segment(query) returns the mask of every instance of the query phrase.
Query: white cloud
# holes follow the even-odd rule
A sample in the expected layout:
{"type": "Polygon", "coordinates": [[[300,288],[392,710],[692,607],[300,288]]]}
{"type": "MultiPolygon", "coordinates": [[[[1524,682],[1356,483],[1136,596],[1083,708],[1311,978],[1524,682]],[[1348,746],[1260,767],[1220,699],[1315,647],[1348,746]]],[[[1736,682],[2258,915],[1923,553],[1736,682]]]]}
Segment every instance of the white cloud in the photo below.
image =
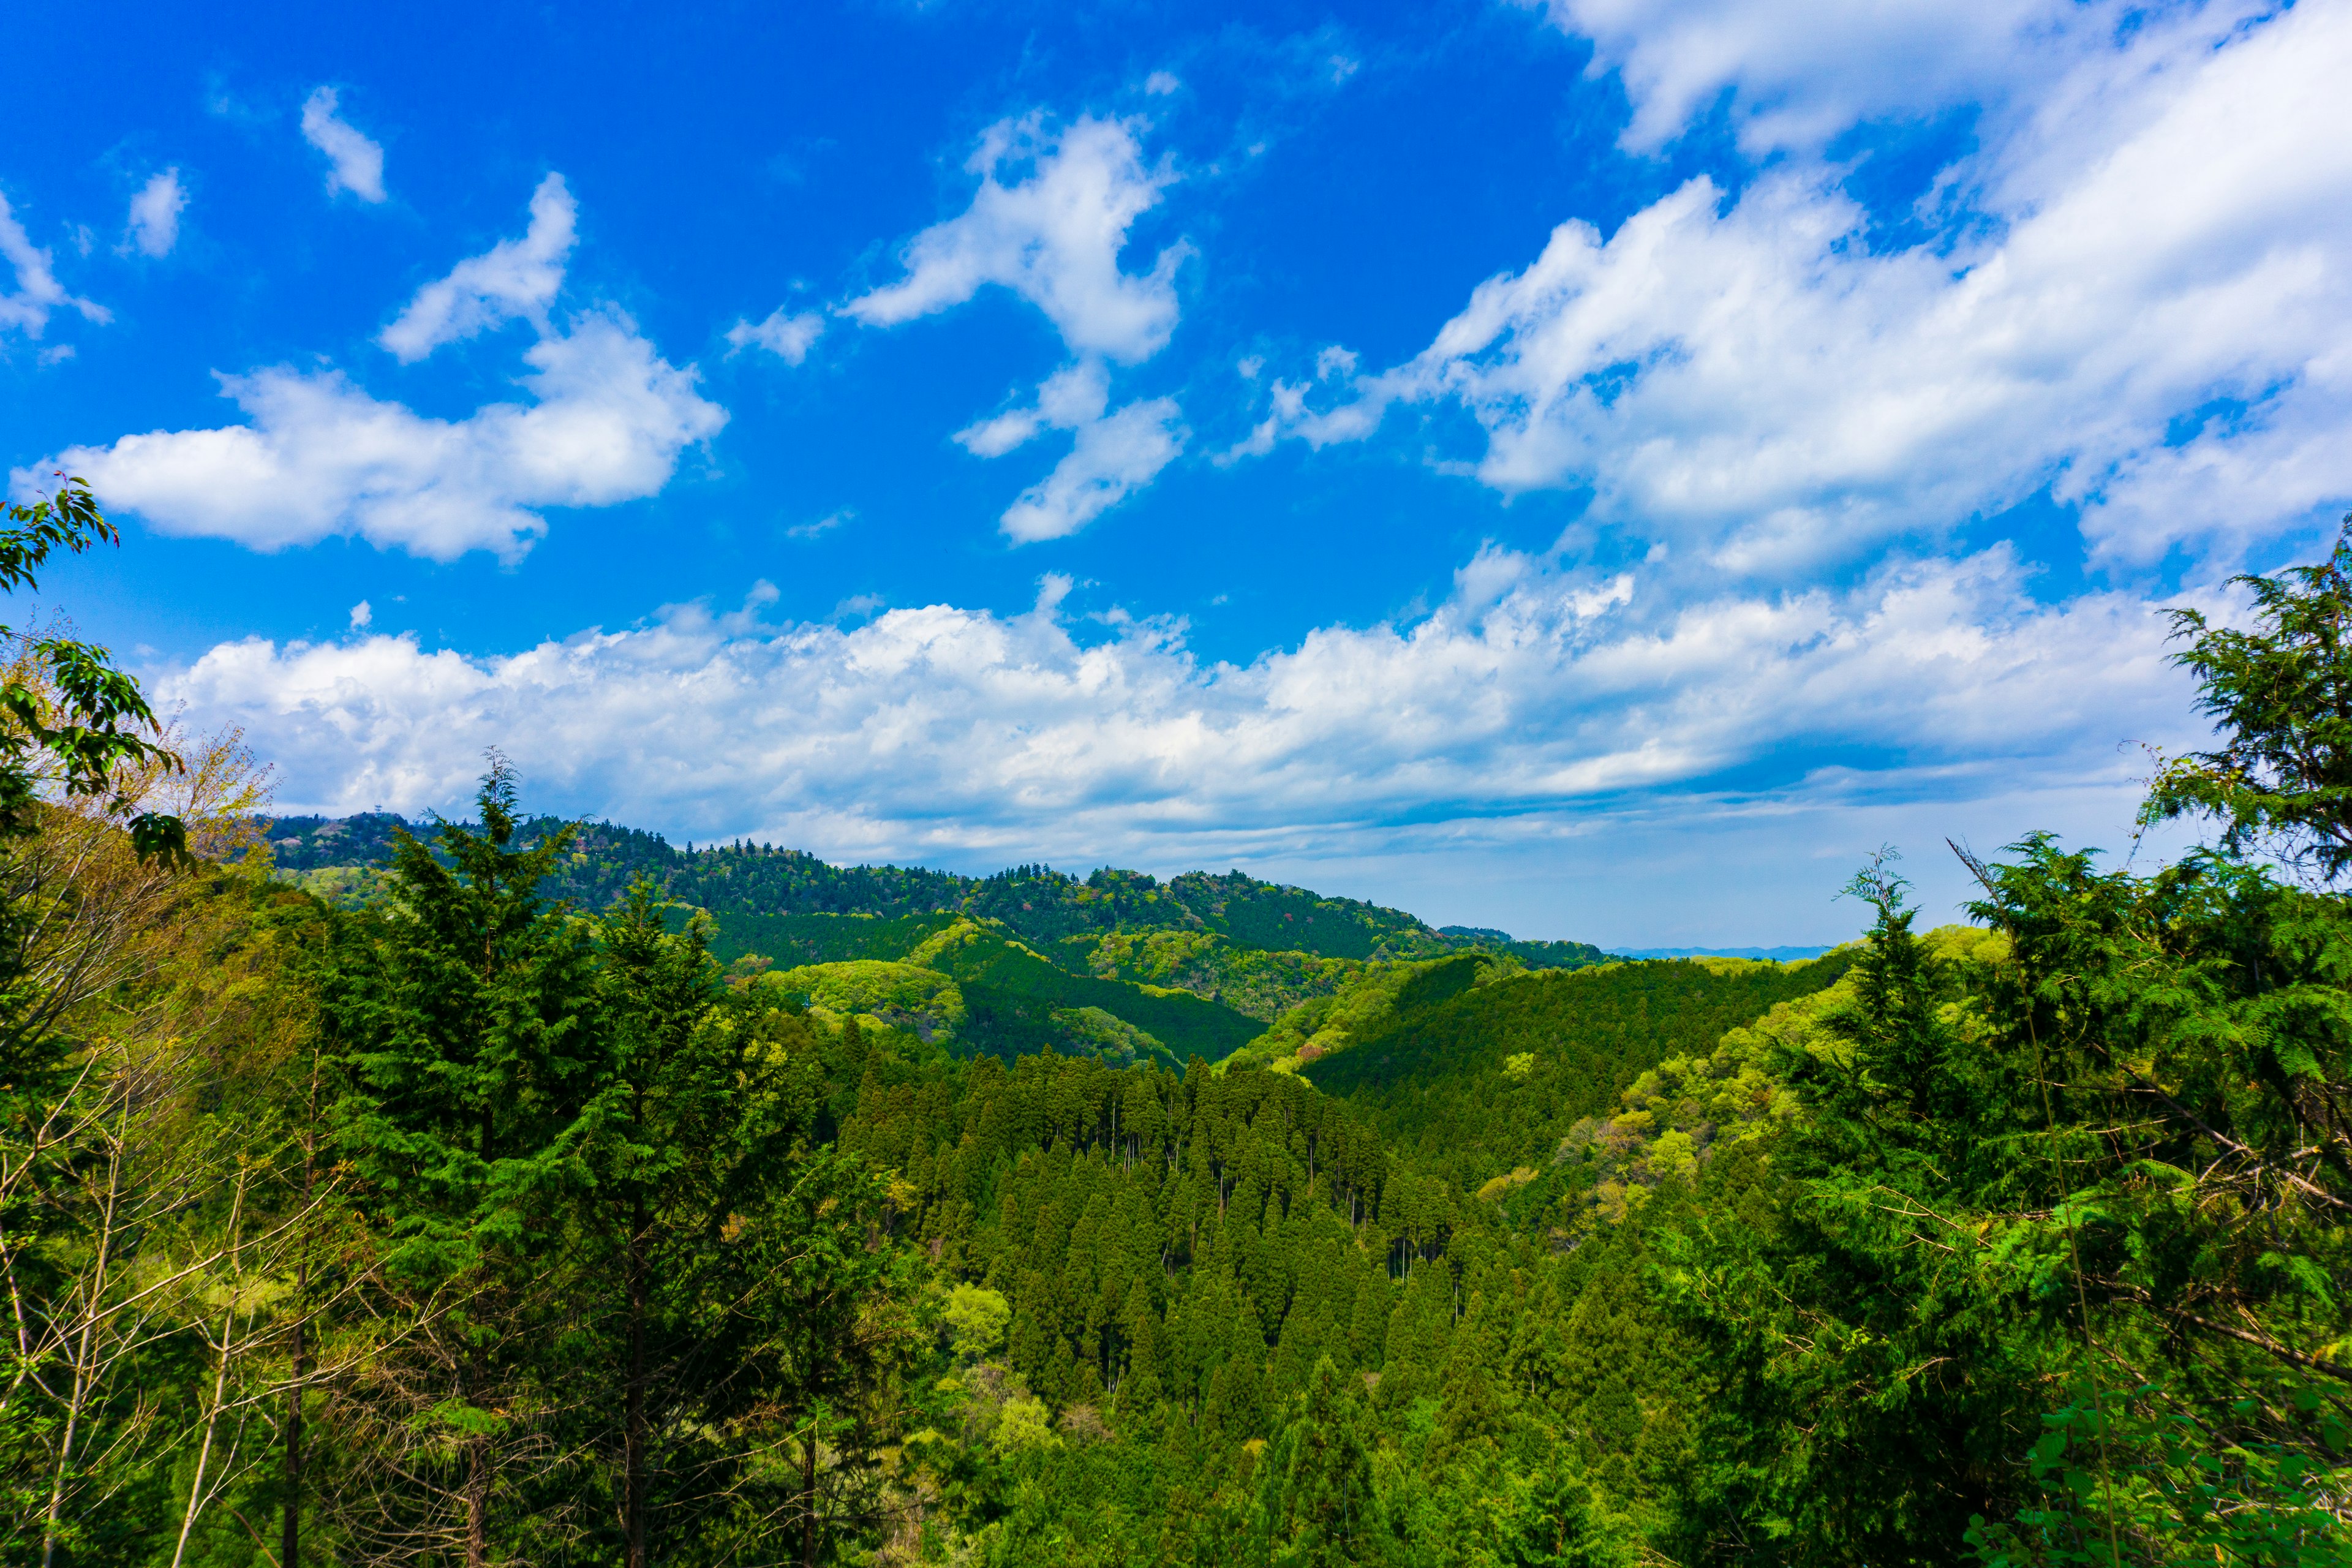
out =
{"type": "Polygon", "coordinates": [[[176,166],[156,173],[129,203],[125,246],[151,258],[162,258],[173,249],[178,237],[180,216],[187,205],[187,196],[179,180],[176,166]]]}
{"type": "Polygon", "coordinates": [[[1189,437],[1174,399],[1161,397],[1136,402],[1077,426],[1075,445],[1044,480],[1024,491],[1001,518],[1001,530],[1016,543],[1062,538],[1076,531],[1151,481],[1181,451],[1189,437]]]}
{"type": "Polygon", "coordinates": [[[331,161],[326,187],[330,195],[347,190],[365,203],[381,204],[387,198],[383,181],[383,153],[381,146],[339,116],[339,91],[330,86],[314,89],[303,105],[300,124],[305,140],[331,161]]]}
{"type": "Polygon", "coordinates": [[[1790,567],[1907,530],[1934,529],[2017,502],[2044,486],[2084,507],[2095,549],[2140,561],[2183,542],[2227,554],[2251,539],[2308,526],[2352,491],[2352,9],[2305,6],[2190,50],[2180,32],[2150,32],[2084,68],[2029,114],[2030,131],[1951,173],[1981,193],[1990,236],[1958,246],[1875,248],[1868,216],[1837,189],[1833,172],[1800,162],[1760,176],[1737,199],[1697,179],[1603,236],[1583,222],[1563,223],[1532,265],[1486,281],[1414,362],[1353,383],[1353,399],[1311,407],[1307,386],[1276,384],[1272,416],[1238,451],[1261,450],[1279,433],[1319,443],[1362,438],[1396,402],[1457,401],[1486,431],[1477,475],[1500,490],[1589,484],[1600,516],[1706,545],[1731,566],[1790,567]],[[2177,420],[2219,405],[2203,435],[2178,446],[2177,420]]]}
{"type": "Polygon", "coordinates": [[[442,344],[463,340],[513,320],[529,321],[545,335],[549,311],[562,285],[566,262],[576,238],[576,205],[560,173],[545,175],[530,199],[529,226],[522,238],[501,240],[487,253],[462,260],[446,276],[421,288],[399,317],[379,335],[378,342],[405,363],[423,359],[442,344]]]}
{"type": "Polygon", "coordinates": [[[1001,413],[956,433],[953,438],[979,457],[996,458],[1015,449],[1047,428],[1075,431],[1075,445],[1044,480],[1024,492],[1001,518],[1002,531],[1018,543],[1067,536],[1150,482],[1181,452],[1190,437],[1172,398],[1144,399],[1108,413],[1108,377],[1099,361],[1084,360],[1065,368],[1040,385],[1034,404],[1001,413]]]}
{"type": "Polygon", "coordinates": [[[1082,361],[1064,368],[1041,384],[1034,405],[1012,409],[957,432],[953,438],[979,457],[992,458],[1013,451],[1047,427],[1074,430],[1101,419],[1108,404],[1108,374],[1097,361],[1082,361]]]}
{"type": "Polygon", "coordinates": [[[1181,89],[1181,82],[1174,74],[1163,69],[1150,72],[1144,83],[1143,89],[1148,96],[1170,96],[1181,89]]]}
{"type": "Polygon", "coordinates": [[[362,599],[354,605],[350,611],[349,625],[353,631],[365,630],[373,622],[373,611],[369,601],[362,599]]]}
{"type": "MultiPolygon", "coordinates": [[[[1629,148],[1654,150],[1727,98],[1728,118],[1743,145],[1754,152],[1819,146],[1855,122],[1920,120],[1962,104],[1999,112],[2010,100],[2041,91],[2083,57],[2105,49],[2120,28],[2152,29],[2226,7],[2194,4],[2135,8],[2123,0],[1979,0],[1968,5],[1877,0],[1525,0],[1542,8],[1561,30],[1593,41],[1590,74],[1617,73],[1635,110],[1622,139],[1629,148]]],[[[2254,7],[2227,6],[2231,21],[2254,7]]]]}
{"type": "Polygon", "coordinates": [[[833,531],[854,521],[856,515],[855,509],[842,508],[807,523],[790,526],[784,530],[785,537],[799,540],[813,540],[833,531]]]}
{"type": "Polygon", "coordinates": [[[725,334],[733,353],[755,345],[795,366],[801,364],[824,329],[824,318],[814,310],[790,314],[781,306],[757,324],[741,318],[725,334]]]}
{"type": "Polygon", "coordinates": [[[1048,132],[1041,113],[990,127],[966,167],[981,177],[981,186],[966,212],[918,234],[901,251],[906,278],[846,302],[840,310],[868,326],[894,325],[963,304],[987,285],[1007,287],[1046,314],[1073,352],[1131,363],[1148,358],[1166,344],[1179,319],[1173,276],[1190,248],[1181,243],[1160,252],[1150,274],[1128,274],[1118,265],[1129,228],[1176,177],[1165,164],[1148,169],[1129,122],[1084,117],[1058,132],[1048,132]],[[1027,174],[1008,185],[1002,175],[1027,174]]]}
{"type": "Polygon", "coordinates": [[[107,506],[138,512],[161,532],[226,538],[268,552],[347,533],[439,561],[483,548],[512,562],[546,531],[543,508],[612,505],[655,494],[668,482],[685,448],[716,436],[729,416],[698,392],[698,371],[667,363],[625,314],[610,306],[580,313],[560,328],[548,318],[573,239],[574,207],[560,176],[550,174],[533,195],[528,235],[466,261],[420,292],[380,341],[407,361],[504,319],[529,319],[539,332],[520,381],[530,402],[489,404],[456,421],[421,416],[401,404],[378,399],[336,369],[268,368],[219,380],[248,422],[226,427],[128,435],[105,447],[77,447],[11,476],[21,494],[39,473],[62,465],[88,478],[107,506]]]}
{"type": "Polygon", "coordinates": [[[493,403],[456,422],[420,416],[400,404],[378,400],[337,371],[302,372],[281,366],[221,381],[250,422],[221,428],[127,435],[108,447],[78,447],[12,477],[21,490],[37,472],[61,466],[86,476],[107,506],[138,512],[161,532],[226,538],[266,552],[345,533],[440,561],[482,548],[514,560],[546,529],[540,508],[608,505],[653,494],[667,482],[684,448],[716,435],[728,416],[696,392],[696,371],[667,364],[625,315],[609,310],[583,316],[526,353],[528,404],[493,403]]]}
{"type": "Polygon", "coordinates": [[[2053,606],[2032,601],[2016,559],[2000,548],[1960,561],[1895,563],[1853,588],[1654,605],[1643,579],[1556,573],[1528,558],[1489,550],[1461,570],[1449,602],[1419,624],[1325,627],[1244,666],[1202,662],[1184,648],[1181,624],[1108,616],[1109,641],[1081,642],[1056,610],[1068,579],[1047,577],[1034,612],[1011,618],[943,605],[891,610],[854,629],[823,623],[773,626],[688,606],[629,631],[592,631],[504,658],[473,657],[384,636],[338,644],[228,643],[158,679],[155,690],[208,722],[236,721],[285,769],[289,809],[421,808],[461,802],[490,743],[515,756],[544,804],[698,836],[751,831],[843,857],[932,858],[961,851],[1223,866],[1231,856],[1367,854],[1402,840],[1588,830],[1617,813],[1703,816],[1727,809],[2020,795],[2122,784],[2124,740],[2178,742],[2189,728],[2183,678],[2165,662],[2160,618],[2131,595],[2098,594],[2053,606]]]}
{"type": "Polygon", "coordinates": [[[70,295],[56,279],[48,250],[35,247],[4,195],[0,194],[0,258],[10,263],[16,283],[12,292],[0,295],[0,331],[14,330],[37,340],[45,331],[50,311],[58,308],[72,308],[91,322],[101,324],[110,320],[110,313],[94,302],[70,295]]]}

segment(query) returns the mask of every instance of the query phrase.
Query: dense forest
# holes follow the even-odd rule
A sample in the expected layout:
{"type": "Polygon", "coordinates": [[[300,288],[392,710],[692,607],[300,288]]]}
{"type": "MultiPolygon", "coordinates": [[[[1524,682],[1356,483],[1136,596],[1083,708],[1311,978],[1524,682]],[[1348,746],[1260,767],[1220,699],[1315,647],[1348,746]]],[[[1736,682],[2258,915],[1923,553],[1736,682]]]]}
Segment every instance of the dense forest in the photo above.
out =
{"type": "MultiPolygon", "coordinates": [[[[0,1561],[62,1564],[2312,1564],[2352,1562],[2347,1212],[2352,1205],[2352,531],[2326,563],[2254,581],[2251,630],[2178,618],[2219,748],[2164,763],[2144,810],[2214,824],[2212,844],[2155,871],[2119,870],[2043,836],[1979,863],[1969,923],[1919,932],[1891,850],[1855,874],[1856,940],[1816,961],[1607,960],[1578,944],[1524,944],[1239,877],[849,869],[748,843],[676,850],[646,833],[528,815],[515,772],[494,758],[467,822],[274,817],[254,757],[162,724],[100,647],[19,632],[0,694],[0,1270],[10,1312],[0,1397],[0,1561]]],[[[84,490],[10,509],[0,586],[112,534],[84,490]]]]}

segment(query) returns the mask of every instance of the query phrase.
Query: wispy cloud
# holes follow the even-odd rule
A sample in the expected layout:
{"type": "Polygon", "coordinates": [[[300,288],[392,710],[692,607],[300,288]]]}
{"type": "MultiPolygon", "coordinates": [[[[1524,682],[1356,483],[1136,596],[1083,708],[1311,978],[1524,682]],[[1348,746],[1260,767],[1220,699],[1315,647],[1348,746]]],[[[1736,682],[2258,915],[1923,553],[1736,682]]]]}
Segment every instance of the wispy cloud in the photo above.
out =
{"type": "Polygon", "coordinates": [[[156,173],[130,200],[124,245],[126,250],[133,249],[150,258],[162,258],[174,248],[179,234],[180,218],[189,201],[175,166],[156,173]]]}
{"type": "Polygon", "coordinates": [[[1108,412],[1108,374],[1098,360],[1085,360],[1063,369],[1041,384],[1033,404],[1004,411],[957,432],[953,438],[978,457],[996,458],[1019,448],[1047,428],[1075,432],[1075,445],[1045,479],[1024,492],[1002,516],[1001,530],[1016,543],[1066,537],[1151,481],[1182,450],[1190,437],[1175,400],[1164,397],[1136,402],[1108,412]]]}
{"type": "Polygon", "coordinates": [[[825,327],[824,317],[814,311],[790,312],[782,306],[756,324],[741,318],[725,334],[732,353],[755,346],[796,366],[802,363],[825,327]]]}
{"type": "MultiPolygon", "coordinates": [[[[340,371],[306,372],[280,366],[221,380],[248,423],[216,428],[129,435],[104,447],[71,447],[51,461],[87,477],[110,505],[139,513],[162,532],[224,538],[268,552],[344,533],[445,561],[479,548],[515,560],[546,530],[543,508],[609,505],[656,493],[667,483],[684,449],[718,433],[726,411],[698,395],[695,371],[668,365],[625,316],[609,310],[589,314],[526,352],[528,404],[493,403],[457,421],[429,418],[369,394],[340,371]]],[[[34,470],[16,474],[20,488],[34,470]]]]}
{"type": "Polygon", "coordinates": [[[303,106],[299,123],[306,141],[330,160],[327,185],[329,195],[346,190],[366,204],[380,204],[387,200],[383,179],[383,152],[380,145],[341,117],[338,89],[323,85],[312,90],[303,106]]]}
{"type": "Polygon", "coordinates": [[[576,206],[562,174],[546,174],[530,200],[530,223],[523,237],[500,241],[487,253],[459,261],[447,275],[422,287],[396,320],[382,331],[377,342],[405,363],[421,360],[438,347],[514,320],[529,321],[544,334],[548,329],[548,313],[562,286],[566,262],[576,239],[576,206]]]}
{"type": "Polygon", "coordinates": [[[68,293],[56,279],[49,251],[33,245],[5,195],[0,194],[0,259],[6,259],[15,273],[16,288],[0,298],[0,331],[13,330],[37,340],[46,329],[51,310],[62,308],[73,309],[89,321],[103,324],[112,318],[104,307],[68,293]]]}
{"type": "Polygon", "coordinates": [[[1992,107],[2046,84],[2085,52],[2103,49],[2122,23],[2162,26],[2164,6],[2137,13],[2119,0],[1984,0],[1966,5],[1887,5],[1872,0],[1523,0],[1545,12],[1560,29],[1592,41],[1591,75],[1618,74],[1635,110],[1622,138],[1628,147],[1654,150],[1727,96],[1729,122],[1751,151],[1817,147],[1853,124],[1876,120],[1917,120],[1958,104],[1992,107]]]}
{"type": "Polygon", "coordinates": [[[854,520],[856,514],[854,510],[844,508],[806,523],[787,527],[784,531],[785,537],[798,540],[812,540],[834,531],[854,520]]]}

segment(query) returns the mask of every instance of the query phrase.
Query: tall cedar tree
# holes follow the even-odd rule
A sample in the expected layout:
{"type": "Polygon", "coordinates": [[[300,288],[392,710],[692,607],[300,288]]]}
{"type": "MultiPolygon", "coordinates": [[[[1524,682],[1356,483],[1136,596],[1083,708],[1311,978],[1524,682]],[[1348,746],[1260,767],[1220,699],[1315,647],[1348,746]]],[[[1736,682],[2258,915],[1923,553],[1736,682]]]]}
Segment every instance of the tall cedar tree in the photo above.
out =
{"type": "Polygon", "coordinates": [[[569,1303],[562,1269],[570,1214],[590,1176],[585,1157],[608,1075],[606,1035],[595,1026],[595,954],[585,925],[542,903],[536,889],[571,838],[564,828],[519,850],[513,773],[497,759],[478,796],[481,831],[444,824],[435,850],[404,831],[395,842],[389,910],[362,917],[341,948],[342,971],[322,997],[322,1016],[344,1089],[336,1109],[341,1152],[374,1218],[394,1332],[382,1355],[407,1379],[395,1391],[415,1407],[375,1430],[425,1433],[418,1453],[395,1465],[380,1539],[410,1543],[445,1531],[469,1568],[489,1562],[495,1542],[543,1532],[571,1510],[534,1426],[570,1397],[555,1357],[569,1303]]]}

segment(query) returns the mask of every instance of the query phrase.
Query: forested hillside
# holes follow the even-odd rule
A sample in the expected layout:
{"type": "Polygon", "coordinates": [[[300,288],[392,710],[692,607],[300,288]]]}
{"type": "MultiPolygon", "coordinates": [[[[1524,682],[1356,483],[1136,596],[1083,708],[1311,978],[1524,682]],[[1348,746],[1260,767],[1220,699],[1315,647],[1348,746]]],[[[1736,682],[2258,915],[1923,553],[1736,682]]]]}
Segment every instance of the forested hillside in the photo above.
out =
{"type": "MultiPolygon", "coordinates": [[[[946,912],[1000,921],[1023,939],[1042,946],[1160,932],[1218,938],[1224,949],[1361,960],[1426,957],[1472,948],[1507,953],[1529,967],[1575,967],[1602,961],[1601,949],[1576,942],[1517,942],[1498,931],[1456,927],[1439,931],[1400,911],[1231,874],[1187,873],[1163,884],[1145,874],[1104,868],[1083,879],[1029,864],[982,878],[898,867],[835,867],[804,852],[742,842],[675,849],[657,835],[604,823],[569,825],[552,817],[520,824],[518,841],[527,846],[571,826],[568,851],[551,869],[546,893],[588,910],[605,908],[637,879],[647,879],[668,899],[725,917],[837,914],[894,919],[946,912]]],[[[347,818],[279,817],[262,825],[278,868],[293,876],[341,871],[306,885],[329,894],[357,892],[365,883],[348,873],[382,868],[397,834],[414,826],[391,814],[368,814],[347,818]]]]}
{"type": "Polygon", "coordinates": [[[419,837],[382,816],[303,827],[264,815],[255,758],[161,729],[99,649],[26,642],[6,673],[15,750],[0,756],[0,1269],[11,1316],[0,1399],[0,1561],[79,1564],[2337,1564],[2352,1562],[2352,797],[2334,743],[2352,688],[2352,534],[2327,565],[2255,584],[2254,632],[2181,625],[2222,749],[2166,764],[2147,813],[2217,818],[2218,845],[2145,875],[2032,836],[1982,865],[1970,923],[1918,934],[1891,854],[1854,878],[1857,940],[1816,961],[1666,960],[1538,969],[1499,942],[1429,946],[1406,917],[1236,879],[853,871],[744,846],[677,856],[644,836],[529,818],[502,764],[483,779],[475,819],[419,837]],[[339,899],[287,880],[344,870],[339,899]]]}
{"type": "MultiPolygon", "coordinates": [[[[698,912],[711,918],[705,937],[715,958],[804,1005],[855,994],[865,1012],[917,1022],[926,1037],[1005,1058],[1045,1047],[1125,1062],[1153,1060],[1177,1071],[1194,1056],[1218,1063],[1301,1005],[1460,949],[1501,955],[1511,966],[1568,970],[1602,963],[1599,948],[1577,942],[1517,942],[1499,931],[1454,927],[1442,933],[1401,912],[1232,875],[1185,874],[1164,885],[1146,875],[1104,868],[1082,880],[1034,865],[980,879],[892,867],[837,868],[802,852],[741,843],[680,851],[640,830],[540,817],[517,822],[514,843],[526,848],[562,837],[564,851],[551,858],[540,894],[585,910],[605,908],[640,880],[662,894],[673,930],[698,912]]],[[[278,876],[344,909],[361,909],[389,892],[388,861],[410,826],[394,815],[371,814],[348,818],[277,817],[258,827],[278,876]]]]}

